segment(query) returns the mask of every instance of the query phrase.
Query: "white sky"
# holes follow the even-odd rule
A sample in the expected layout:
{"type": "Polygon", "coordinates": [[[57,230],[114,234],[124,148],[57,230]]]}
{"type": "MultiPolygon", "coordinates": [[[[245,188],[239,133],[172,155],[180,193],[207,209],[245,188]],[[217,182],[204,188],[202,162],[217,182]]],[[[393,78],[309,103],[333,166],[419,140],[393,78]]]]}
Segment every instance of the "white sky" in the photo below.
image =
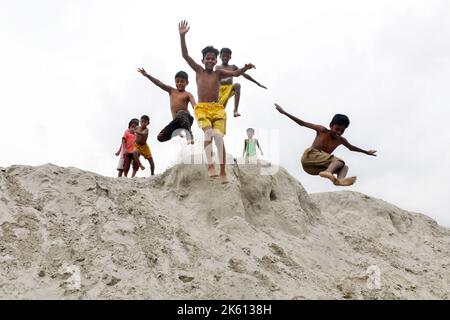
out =
{"type": "MultiPolygon", "coordinates": [[[[131,118],[147,114],[152,118],[149,142],[159,173],[172,165],[184,148],[180,138],[163,144],[156,141],[156,135],[171,118],[166,94],[136,72],[140,66],[164,82],[172,85],[174,74],[180,70],[188,71],[191,81],[187,89],[196,95],[195,76],[181,56],[177,23],[184,18],[192,26],[186,38],[190,54],[199,63],[203,46],[229,47],[234,51],[231,62],[241,66],[247,62],[255,63],[256,69],[248,73],[270,88],[267,92],[242,78],[241,119],[228,118],[227,152],[240,156],[246,127],[254,127],[268,159],[281,164],[311,192],[339,190],[322,179],[308,175],[301,170],[299,159],[304,149],[310,146],[315,133],[297,125],[274,111],[273,102],[278,102],[288,111],[307,121],[327,125],[334,113],[346,113],[352,122],[345,135],[350,142],[363,148],[379,150],[377,159],[339,147],[335,154],[346,160],[350,167],[350,174],[358,175],[359,181],[349,189],[383,199],[411,211],[422,212],[450,227],[449,165],[450,155],[448,121],[450,117],[450,41],[450,1],[333,1],[166,1],[157,3],[148,1],[12,1],[0,0],[0,99],[1,167],[16,164],[37,165],[50,162],[62,166],[72,166],[110,176],[116,176],[117,158],[113,155],[119,147],[121,136],[131,118]]],[[[196,138],[202,134],[194,123],[196,138]]],[[[234,102],[231,98],[228,107],[229,115],[234,102]]],[[[148,169],[138,176],[148,176],[148,169]]],[[[201,139],[196,146],[200,152],[201,139]]]]}

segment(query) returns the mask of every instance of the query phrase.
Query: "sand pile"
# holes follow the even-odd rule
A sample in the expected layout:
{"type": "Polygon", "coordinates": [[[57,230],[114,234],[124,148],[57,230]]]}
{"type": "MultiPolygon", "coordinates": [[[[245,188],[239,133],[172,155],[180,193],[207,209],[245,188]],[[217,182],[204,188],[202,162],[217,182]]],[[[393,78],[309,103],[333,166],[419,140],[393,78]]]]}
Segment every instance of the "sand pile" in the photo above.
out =
{"type": "Polygon", "coordinates": [[[447,300],[450,296],[450,231],[424,215],[407,212],[385,202],[354,192],[338,192],[308,195],[302,186],[282,168],[272,175],[261,175],[259,167],[230,165],[227,169],[231,183],[224,185],[208,178],[204,165],[178,165],[153,178],[124,179],[110,178],[73,168],[64,168],[49,164],[38,167],[16,166],[0,169],[0,298],[111,299],[350,299],[423,298],[447,300]]]}

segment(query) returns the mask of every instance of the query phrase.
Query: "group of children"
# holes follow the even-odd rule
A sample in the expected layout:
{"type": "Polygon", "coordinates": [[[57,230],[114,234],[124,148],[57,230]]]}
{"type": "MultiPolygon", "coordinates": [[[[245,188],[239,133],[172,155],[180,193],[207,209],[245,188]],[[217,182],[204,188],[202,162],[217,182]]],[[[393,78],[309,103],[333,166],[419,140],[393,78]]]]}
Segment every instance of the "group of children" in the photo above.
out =
{"type": "MultiPolygon", "coordinates": [[[[229,99],[234,95],[234,117],[239,117],[240,84],[233,82],[233,77],[242,76],[263,88],[268,89],[244,72],[256,67],[250,63],[241,68],[229,64],[231,57],[231,49],[223,48],[220,52],[212,46],[205,47],[202,51],[202,65],[198,64],[189,55],[186,43],[186,35],[190,28],[186,21],[181,21],[178,26],[181,46],[182,56],[196,74],[198,101],[185,89],[189,82],[187,72],[181,71],[175,75],[175,88],[163,83],[149,74],[142,68],[137,71],[169,94],[171,111],[173,120],[159,133],[157,139],[161,142],[167,141],[176,136],[182,136],[184,130],[188,144],[194,143],[191,127],[194,120],[188,109],[188,103],[192,105],[198,125],[204,132],[204,147],[207,163],[207,172],[210,177],[219,177],[222,183],[228,183],[225,167],[226,163],[226,151],[223,139],[226,133],[226,123],[227,117],[225,108],[229,99]],[[212,158],[212,141],[214,141],[218,151],[220,170],[218,175],[212,158]],[[218,55],[222,61],[221,65],[216,66],[218,55]]],[[[348,167],[344,161],[331,154],[341,144],[345,146],[350,150],[364,153],[375,156],[376,151],[372,150],[366,151],[350,144],[342,135],[349,124],[349,119],[344,115],[336,114],[330,124],[330,129],[303,121],[291,115],[275,104],[278,111],[302,126],[310,128],[316,131],[316,137],[312,146],[305,151],[301,159],[302,167],[308,174],[317,175],[329,179],[336,185],[347,186],[352,184],[356,181],[356,177],[346,178],[348,167]]],[[[154,162],[147,144],[149,117],[143,116],[139,125],[137,119],[132,119],[123,137],[121,147],[117,154],[123,155],[123,166],[119,174],[127,176],[131,163],[133,163],[133,177],[139,168],[144,169],[139,159],[140,154],[149,161],[152,174],[154,174],[154,162]]],[[[249,138],[245,140],[244,151],[244,157],[247,163],[256,161],[256,146],[262,152],[258,140],[253,138],[254,129],[250,128],[246,130],[249,138]]]]}

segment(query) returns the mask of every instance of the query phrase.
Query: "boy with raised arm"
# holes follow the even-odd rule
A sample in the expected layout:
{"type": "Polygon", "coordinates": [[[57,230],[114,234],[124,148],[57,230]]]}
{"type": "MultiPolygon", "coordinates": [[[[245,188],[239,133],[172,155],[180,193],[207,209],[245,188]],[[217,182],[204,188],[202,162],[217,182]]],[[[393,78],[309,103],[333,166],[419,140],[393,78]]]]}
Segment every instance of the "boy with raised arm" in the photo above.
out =
{"type": "Polygon", "coordinates": [[[301,159],[302,166],[304,171],[312,175],[318,175],[328,179],[338,186],[347,186],[351,185],[356,181],[356,177],[346,177],[349,168],[344,161],[332,155],[332,152],[341,144],[348,148],[349,150],[364,153],[368,155],[375,156],[376,150],[371,150],[367,151],[352,145],[342,136],[345,130],[349,125],[349,120],[347,116],[340,114],[336,114],[333,118],[330,124],[330,130],[323,126],[306,122],[295,117],[283,110],[279,105],[275,104],[276,108],[280,113],[285,115],[298,124],[316,131],[316,136],[311,147],[306,149],[301,159]],[[338,175],[335,178],[334,174],[338,175]]]}
{"type": "Polygon", "coordinates": [[[193,123],[193,119],[188,110],[189,101],[194,109],[196,103],[193,95],[185,90],[185,89],[189,82],[187,73],[183,71],[179,71],[175,76],[175,88],[165,84],[149,74],[141,67],[138,71],[156,85],[169,94],[171,111],[173,120],[159,133],[157,137],[158,141],[163,142],[170,140],[181,128],[187,131],[186,137],[188,145],[194,143],[191,127],[193,123]]]}
{"type": "Polygon", "coordinates": [[[218,50],[211,46],[205,47],[202,51],[203,56],[202,61],[204,67],[198,64],[189,56],[184,35],[190,30],[187,21],[182,21],[178,24],[182,52],[182,56],[196,73],[196,78],[198,94],[198,102],[194,110],[199,127],[203,129],[204,133],[204,147],[206,155],[208,167],[208,174],[211,178],[217,176],[214,165],[212,161],[212,140],[214,139],[218,150],[220,165],[220,178],[222,183],[228,183],[225,169],[226,159],[226,154],[223,137],[226,133],[226,113],[223,105],[219,104],[219,87],[221,79],[229,77],[236,77],[241,75],[246,71],[255,67],[251,64],[246,64],[243,68],[233,71],[221,69],[219,70],[213,70],[217,62],[218,50]]]}
{"type": "MultiPolygon", "coordinates": [[[[240,116],[238,110],[241,90],[241,86],[238,82],[233,84],[233,77],[228,77],[220,80],[219,97],[219,103],[226,107],[228,101],[234,94],[234,117],[240,116]]],[[[216,70],[223,69],[232,71],[240,69],[235,65],[230,65],[229,61],[231,58],[232,51],[228,48],[222,48],[220,51],[220,57],[222,61],[221,65],[216,66],[216,70]]],[[[262,88],[267,89],[266,87],[258,82],[249,75],[245,73],[242,76],[262,88]]]]}

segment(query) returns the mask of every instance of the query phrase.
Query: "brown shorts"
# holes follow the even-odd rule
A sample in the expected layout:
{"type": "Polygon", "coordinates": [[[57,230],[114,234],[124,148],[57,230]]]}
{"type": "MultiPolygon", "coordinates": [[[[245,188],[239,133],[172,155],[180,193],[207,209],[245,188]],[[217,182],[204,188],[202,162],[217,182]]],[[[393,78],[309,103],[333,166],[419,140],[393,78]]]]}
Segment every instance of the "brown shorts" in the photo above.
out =
{"type": "Polygon", "coordinates": [[[306,173],[313,175],[317,175],[321,172],[327,169],[332,162],[337,161],[342,161],[345,165],[345,162],[339,158],[329,154],[321,150],[310,147],[311,148],[306,149],[301,159],[301,163],[303,168],[306,173]]]}

